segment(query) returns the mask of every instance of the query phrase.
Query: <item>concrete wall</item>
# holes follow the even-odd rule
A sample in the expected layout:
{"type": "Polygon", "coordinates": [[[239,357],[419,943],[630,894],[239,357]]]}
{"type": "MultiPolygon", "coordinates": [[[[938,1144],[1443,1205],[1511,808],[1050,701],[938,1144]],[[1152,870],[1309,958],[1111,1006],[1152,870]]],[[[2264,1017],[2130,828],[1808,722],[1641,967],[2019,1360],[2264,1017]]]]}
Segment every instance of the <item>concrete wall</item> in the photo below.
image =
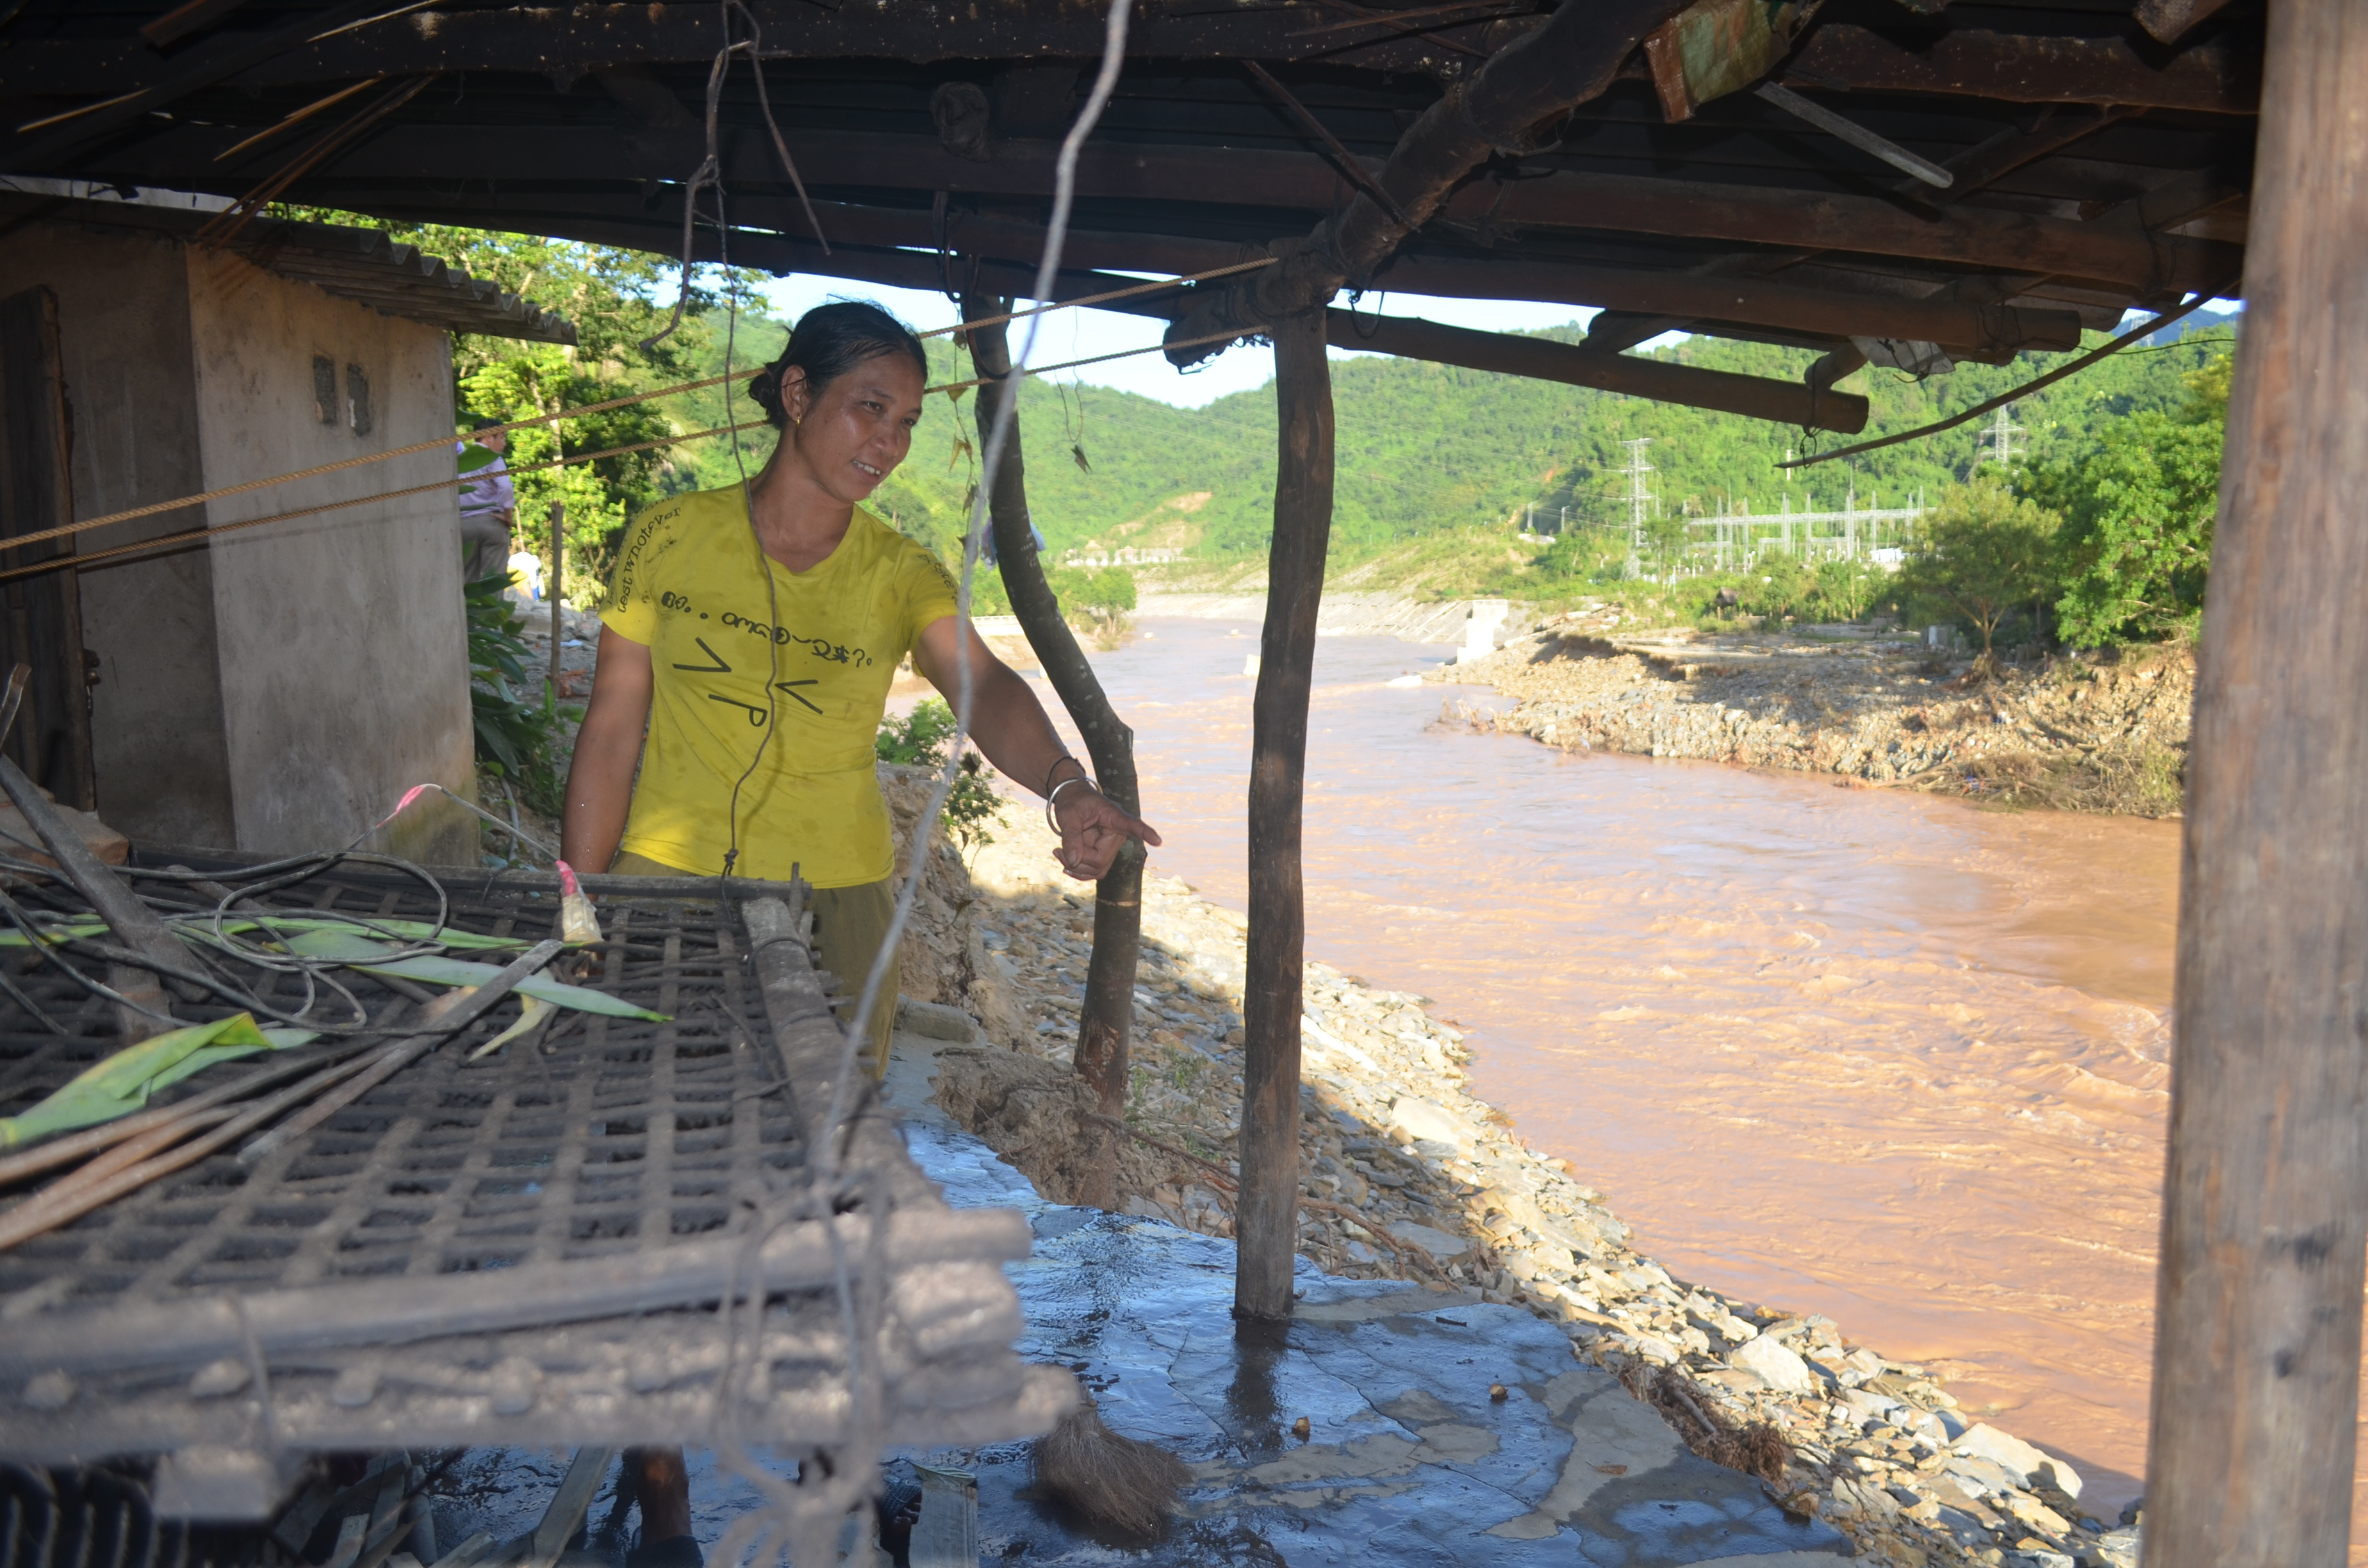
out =
{"type": "MultiPolygon", "coordinates": [[[[238,847],[274,853],[341,846],[389,809],[409,785],[431,781],[472,793],[474,774],[456,501],[446,490],[327,513],[222,539],[211,547],[214,615],[238,847]]],[[[270,275],[232,256],[188,251],[188,288],[203,464],[210,489],[451,435],[454,404],[448,335],[270,275]],[[315,362],[325,359],[336,394],[323,408],[315,362]],[[358,430],[357,401],[366,395],[368,429],[358,430]]],[[[214,526],[450,478],[453,459],[444,448],[211,503],[214,526]]],[[[474,862],[472,821],[448,801],[429,796],[383,835],[388,851],[438,863],[474,862]]]]}
{"type": "MultiPolygon", "coordinates": [[[[205,487],[194,386],[188,269],[181,246],[165,238],[94,232],[65,224],[34,224],[0,241],[0,296],[46,284],[58,298],[61,347],[72,420],[71,479],[75,517],[91,517],[193,494],[205,487]]],[[[238,843],[215,640],[212,562],[208,551],[196,550],[155,560],[84,572],[78,581],[85,645],[99,655],[100,684],[93,693],[93,742],[100,815],[120,831],[150,843],[225,846],[238,843]]],[[[77,537],[85,552],[200,527],[199,510],[165,513],[77,537]]]]}
{"type": "MultiPolygon", "coordinates": [[[[432,780],[473,798],[474,775],[455,500],[449,490],[258,528],[163,559],[80,573],[85,641],[100,660],[92,722],[101,816],[140,841],[279,853],[346,845],[412,784],[432,780]]],[[[46,222],[0,239],[0,294],[44,282],[57,293],[74,432],[74,513],[87,517],[450,434],[452,403],[449,338],[440,331],[333,297],[225,256],[203,256],[169,240],[46,222]],[[357,434],[347,398],[356,365],[370,384],[370,429],[357,434]],[[324,424],[315,400],[315,357],[335,369],[334,422],[324,424]]],[[[84,535],[83,551],[449,478],[450,456],[434,451],[263,491],[84,535]]],[[[429,862],[474,864],[477,835],[461,809],[431,795],[370,846],[429,862]]]]}

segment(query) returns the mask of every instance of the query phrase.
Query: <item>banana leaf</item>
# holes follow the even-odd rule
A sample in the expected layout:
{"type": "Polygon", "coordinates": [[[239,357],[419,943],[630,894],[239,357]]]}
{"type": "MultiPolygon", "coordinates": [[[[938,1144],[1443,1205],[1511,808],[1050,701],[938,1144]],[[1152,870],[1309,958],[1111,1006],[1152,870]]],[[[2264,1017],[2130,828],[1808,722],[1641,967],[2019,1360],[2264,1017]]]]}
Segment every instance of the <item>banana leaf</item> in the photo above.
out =
{"type": "MultiPolygon", "coordinates": [[[[340,962],[357,969],[451,986],[472,986],[485,983],[501,972],[498,965],[437,957],[389,958],[395,949],[345,932],[318,931],[295,934],[284,942],[290,953],[340,962]]],[[[640,1007],[599,991],[558,982],[542,975],[531,975],[515,986],[518,994],[579,1011],[653,1021],[669,1021],[670,1016],[640,1007]]]]}
{"type": "MultiPolygon", "coordinates": [[[[273,915],[264,918],[246,916],[224,920],[222,929],[227,935],[285,930],[341,932],[362,937],[391,937],[460,949],[486,950],[520,950],[531,944],[520,938],[483,936],[448,926],[440,931],[426,921],[374,917],[367,926],[329,917],[273,915]]],[[[102,921],[85,919],[40,926],[44,936],[60,942],[104,936],[109,928],[102,921]]],[[[185,938],[210,939],[213,929],[210,919],[173,921],[172,925],[185,938]]],[[[29,947],[26,935],[12,925],[0,929],[0,948],[29,947]]]]}
{"type": "Polygon", "coordinates": [[[372,917],[367,926],[347,920],[273,914],[264,919],[226,921],[224,930],[242,933],[257,929],[347,933],[364,939],[390,936],[416,942],[431,942],[449,949],[482,950],[522,950],[532,944],[522,938],[484,936],[449,926],[439,930],[428,922],[406,919],[372,917]]]}
{"type": "Polygon", "coordinates": [[[151,1094],[217,1063],[270,1050],[288,1050],[318,1038],[314,1031],[289,1028],[259,1029],[250,1015],[242,1013],[219,1021],[168,1031],[110,1055],[29,1109],[14,1117],[0,1119],[0,1148],[14,1147],[44,1137],[105,1122],[143,1108],[151,1094]]]}

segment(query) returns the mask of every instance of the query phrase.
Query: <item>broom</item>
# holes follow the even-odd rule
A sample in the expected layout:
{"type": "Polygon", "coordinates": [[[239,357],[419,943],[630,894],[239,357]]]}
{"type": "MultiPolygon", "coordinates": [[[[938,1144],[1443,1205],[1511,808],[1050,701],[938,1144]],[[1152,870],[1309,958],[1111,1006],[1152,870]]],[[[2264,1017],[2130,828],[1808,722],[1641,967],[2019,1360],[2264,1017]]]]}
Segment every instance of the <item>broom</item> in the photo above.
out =
{"type": "Polygon", "coordinates": [[[1037,1494],[1064,1505],[1084,1517],[1138,1537],[1155,1533],[1176,1506],[1191,1473],[1182,1460],[1154,1444],[1116,1434],[1104,1424],[1090,1395],[1085,1395],[1079,1406],[1064,1416],[1052,1433],[1035,1442],[1032,1456],[1037,1494]]]}

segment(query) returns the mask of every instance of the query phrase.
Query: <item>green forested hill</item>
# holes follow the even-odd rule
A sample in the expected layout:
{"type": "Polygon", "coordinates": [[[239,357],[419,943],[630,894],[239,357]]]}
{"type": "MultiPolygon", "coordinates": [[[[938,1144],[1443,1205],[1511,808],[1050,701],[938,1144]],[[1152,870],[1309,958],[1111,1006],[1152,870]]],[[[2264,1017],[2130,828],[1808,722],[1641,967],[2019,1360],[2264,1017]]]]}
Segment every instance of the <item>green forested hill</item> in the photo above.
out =
{"type": "MultiPolygon", "coordinates": [[[[1788,452],[1845,445],[1847,439],[1733,416],[1458,369],[1378,357],[1335,362],[1338,455],[1335,554],[1345,561],[1433,531],[1512,520],[1532,501],[1545,527],[1568,505],[1573,526],[1623,517],[1621,440],[1650,437],[1651,485],[1666,511],[1713,512],[1740,500],[1755,510],[1838,506],[1850,488],[1862,506],[1961,481],[1975,464],[1984,422],[1787,477],[1774,466],[1788,452]]],[[[1020,405],[1032,514],[1056,550],[1091,542],[1186,546],[1204,559],[1263,550],[1270,520],[1274,440],[1270,386],[1186,411],[1127,393],[1029,381],[1020,405]]],[[[2026,460],[2044,460],[2080,450],[2112,420],[2140,410],[2178,408],[2186,395],[2180,377],[2230,347],[2231,329],[2218,326],[2160,348],[2129,350],[2014,405],[2026,460]]],[[[906,464],[882,490],[875,506],[916,537],[950,544],[975,473],[973,399],[933,398],[906,464]]],[[[2062,363],[2068,356],[2026,355],[2006,367],[1966,366],[1919,383],[1896,371],[1863,369],[1842,384],[1873,400],[1867,437],[1909,428],[1993,396],[2062,363]]],[[[1659,353],[1681,363],[1797,380],[1813,356],[1771,347],[1695,337],[1659,353]]],[[[734,474],[728,443],[710,439],[677,460],[672,487],[723,483],[734,474]]],[[[753,368],[780,350],[782,324],[743,317],[734,361],[753,368]]],[[[687,428],[721,423],[723,400],[713,392],[682,400],[674,415],[687,428]]],[[[931,343],[932,382],[966,380],[968,365],[948,344],[931,343]]],[[[746,447],[752,469],[771,449],[768,431],[746,447]]],[[[720,370],[723,335],[718,320],[710,356],[720,370]]],[[[1573,342],[1569,327],[1545,335],[1573,342]]]]}

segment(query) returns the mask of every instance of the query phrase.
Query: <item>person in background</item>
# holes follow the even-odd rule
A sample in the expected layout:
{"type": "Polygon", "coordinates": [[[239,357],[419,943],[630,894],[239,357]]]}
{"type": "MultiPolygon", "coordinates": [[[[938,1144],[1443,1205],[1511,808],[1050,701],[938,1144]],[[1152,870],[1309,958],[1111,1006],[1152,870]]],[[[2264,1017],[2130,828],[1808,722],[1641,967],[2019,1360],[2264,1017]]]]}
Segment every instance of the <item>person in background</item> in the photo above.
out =
{"type": "Polygon", "coordinates": [[[515,498],[514,486],[503,459],[507,437],[499,429],[500,421],[481,417],[472,420],[472,438],[456,442],[457,461],[461,480],[459,495],[464,560],[463,579],[472,582],[507,570],[512,546],[515,498]]]}

